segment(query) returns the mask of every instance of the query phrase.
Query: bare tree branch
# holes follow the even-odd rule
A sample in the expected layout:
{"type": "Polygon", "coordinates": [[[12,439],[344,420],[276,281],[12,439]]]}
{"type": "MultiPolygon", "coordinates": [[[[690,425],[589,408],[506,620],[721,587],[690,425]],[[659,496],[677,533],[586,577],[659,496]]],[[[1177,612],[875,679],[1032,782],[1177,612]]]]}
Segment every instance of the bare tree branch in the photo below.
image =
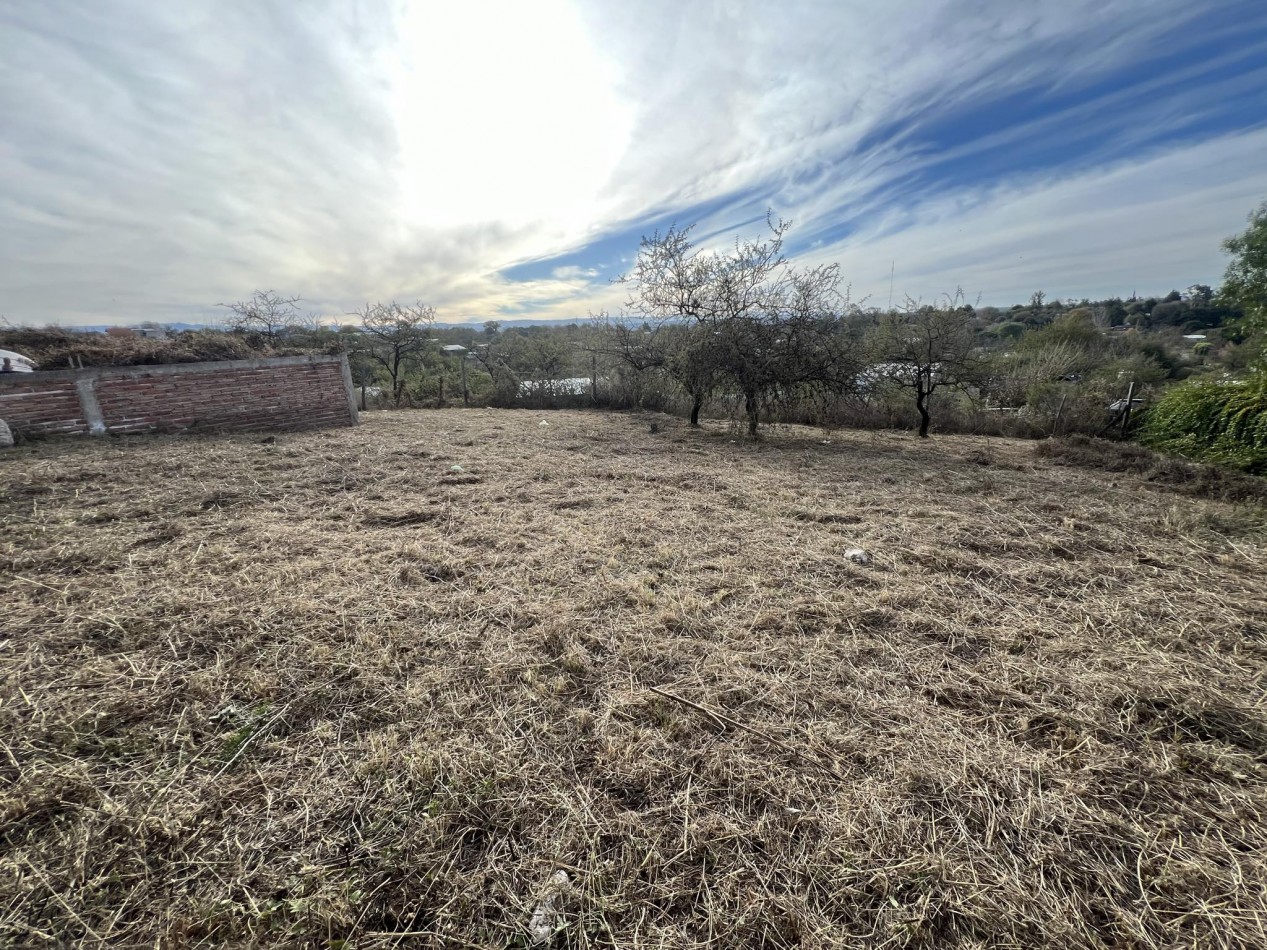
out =
{"type": "Polygon", "coordinates": [[[218,305],[227,308],[233,314],[224,321],[229,329],[241,332],[257,332],[274,342],[288,331],[300,328],[313,329],[316,325],[316,318],[302,311],[298,306],[302,298],[298,296],[284,296],[271,290],[255,291],[248,300],[218,305]]]}
{"type": "Polygon", "coordinates": [[[384,369],[389,378],[394,406],[399,406],[405,393],[406,373],[420,364],[422,357],[431,347],[430,338],[436,315],[435,308],[417,301],[413,306],[403,306],[393,301],[387,304],[367,304],[361,309],[350,314],[360,318],[364,346],[357,348],[384,369]]]}

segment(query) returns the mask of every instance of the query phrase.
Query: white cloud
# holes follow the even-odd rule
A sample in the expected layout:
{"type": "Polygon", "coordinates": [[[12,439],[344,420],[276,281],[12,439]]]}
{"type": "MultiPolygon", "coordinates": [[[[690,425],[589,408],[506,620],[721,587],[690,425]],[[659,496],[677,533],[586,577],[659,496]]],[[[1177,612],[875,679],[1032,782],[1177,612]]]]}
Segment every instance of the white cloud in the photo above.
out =
{"type": "MultiPolygon", "coordinates": [[[[369,299],[426,299],[448,319],[485,319],[502,308],[565,317],[619,304],[620,294],[590,266],[559,266],[547,279],[516,283],[498,275],[509,264],[561,254],[654,215],[672,216],[704,201],[714,206],[700,230],[724,233],[774,207],[798,221],[795,232],[870,288],[894,257],[912,292],[937,292],[948,279],[993,295],[1042,287],[1052,293],[1090,293],[1115,281],[1193,272],[1209,281],[1219,237],[1236,228],[1263,190],[1247,137],[1232,137],[1226,151],[1200,144],[1109,171],[1053,180],[1001,181],[992,189],[908,195],[894,211],[883,191],[931,160],[900,127],[931,110],[944,116],[1033,80],[1073,87],[1150,49],[1150,41],[1195,12],[1179,0],[1015,4],[1007,0],[940,0],[922,5],[917,18],[887,0],[689,5],[663,0],[644,3],[398,0],[314,0],[301,11],[287,0],[102,0],[89,5],[7,4],[0,12],[0,313],[15,321],[126,322],[214,317],[214,304],[263,288],[299,293],[318,311],[337,315],[369,299]],[[866,228],[845,243],[829,239],[844,215],[866,228]],[[867,138],[893,123],[897,132],[881,142],[867,138]]],[[[1005,133],[991,147],[1012,148],[1005,133]]]]}
{"type": "Polygon", "coordinates": [[[577,265],[569,265],[558,267],[553,269],[552,276],[559,280],[574,280],[580,278],[590,278],[598,276],[599,271],[594,268],[583,268],[577,265]]]}
{"type": "Polygon", "coordinates": [[[887,304],[890,267],[894,265],[896,292],[928,300],[962,286],[971,299],[980,294],[986,304],[1016,303],[1040,288],[1052,296],[1102,296],[1165,291],[1199,282],[1217,285],[1227,261],[1218,247],[1222,238],[1242,228],[1247,211],[1267,196],[1267,129],[1225,137],[1061,179],[1018,181],[996,189],[945,194],[912,208],[898,220],[888,220],[815,253],[815,257],[838,261],[858,292],[872,295],[872,303],[887,304]]]}

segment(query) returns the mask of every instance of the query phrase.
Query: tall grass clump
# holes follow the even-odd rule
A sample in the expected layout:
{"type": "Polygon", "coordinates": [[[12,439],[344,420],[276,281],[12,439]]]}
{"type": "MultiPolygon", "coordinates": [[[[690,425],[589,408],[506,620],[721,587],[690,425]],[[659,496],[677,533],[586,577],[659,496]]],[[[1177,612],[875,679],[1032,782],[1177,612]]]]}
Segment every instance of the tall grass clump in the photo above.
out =
{"type": "Polygon", "coordinates": [[[1149,413],[1142,434],[1143,441],[1156,448],[1198,460],[1234,467],[1255,474],[1267,474],[1267,373],[1258,373],[1243,381],[1201,380],[1175,387],[1166,392],[1149,413]]]}

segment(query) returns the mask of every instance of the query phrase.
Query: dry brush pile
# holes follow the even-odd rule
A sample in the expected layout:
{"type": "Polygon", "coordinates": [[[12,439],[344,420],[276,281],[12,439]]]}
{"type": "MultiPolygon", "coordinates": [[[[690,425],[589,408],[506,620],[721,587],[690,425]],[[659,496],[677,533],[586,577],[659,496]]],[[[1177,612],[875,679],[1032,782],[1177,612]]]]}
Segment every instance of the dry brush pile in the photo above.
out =
{"type": "Polygon", "coordinates": [[[1267,703],[1267,529],[1261,507],[1185,497],[1135,474],[1053,467],[1026,443],[780,430],[754,445],[721,425],[701,432],[628,414],[456,411],[373,415],[360,429],[280,436],[138,438],[26,445],[0,460],[0,567],[5,623],[0,649],[0,944],[16,946],[524,946],[535,940],[576,947],[1267,947],[1267,703]]]}
{"type": "Polygon", "coordinates": [[[15,350],[35,361],[43,371],[80,367],[125,366],[249,359],[340,352],[337,342],[308,340],[311,345],[296,345],[269,340],[260,334],[227,333],[215,330],[188,330],[174,333],[161,339],[145,338],[133,334],[119,335],[79,331],[55,327],[11,327],[0,324],[0,347],[15,350]]]}

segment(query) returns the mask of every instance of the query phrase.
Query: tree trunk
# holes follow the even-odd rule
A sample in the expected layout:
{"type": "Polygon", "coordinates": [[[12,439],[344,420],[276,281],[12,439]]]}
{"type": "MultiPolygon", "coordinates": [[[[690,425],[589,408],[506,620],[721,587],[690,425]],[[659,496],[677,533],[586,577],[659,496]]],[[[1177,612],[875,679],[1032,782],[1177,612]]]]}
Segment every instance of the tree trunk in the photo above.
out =
{"type": "Polygon", "coordinates": [[[748,420],[748,427],[749,435],[755,439],[758,433],[758,419],[759,411],[757,399],[754,393],[745,394],[745,408],[748,420]]]}
{"type": "Polygon", "coordinates": [[[702,395],[694,395],[690,417],[690,425],[694,427],[699,427],[699,416],[702,406],[704,400],[702,395]]]}
{"type": "Polygon", "coordinates": [[[922,391],[917,391],[917,408],[920,414],[921,419],[918,434],[920,438],[929,438],[930,415],[927,406],[928,395],[922,391]]]}

